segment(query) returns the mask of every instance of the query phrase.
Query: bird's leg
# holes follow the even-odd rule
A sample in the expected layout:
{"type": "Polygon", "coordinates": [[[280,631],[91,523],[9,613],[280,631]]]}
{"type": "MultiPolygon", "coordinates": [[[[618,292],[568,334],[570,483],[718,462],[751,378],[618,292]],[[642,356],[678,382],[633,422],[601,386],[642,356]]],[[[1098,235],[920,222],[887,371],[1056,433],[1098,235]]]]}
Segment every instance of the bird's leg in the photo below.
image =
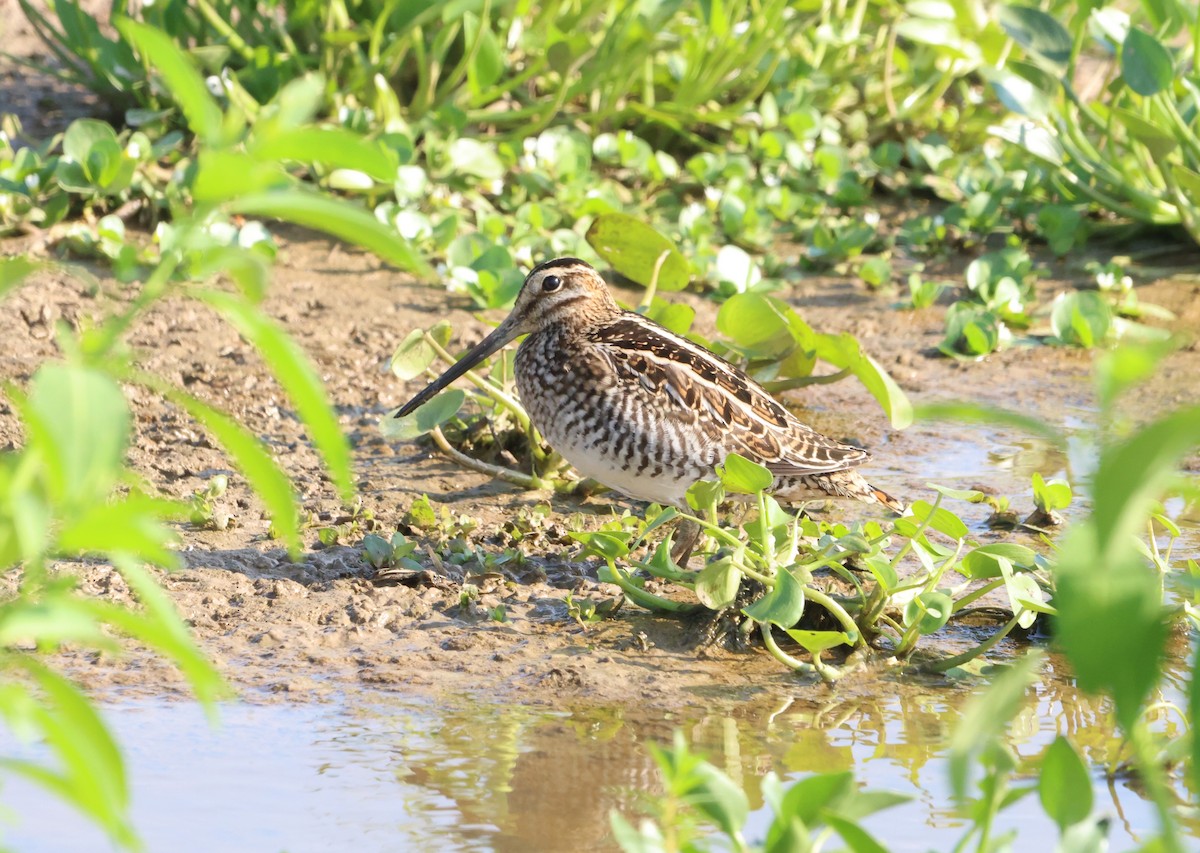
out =
{"type": "Polygon", "coordinates": [[[693,550],[698,542],[702,531],[700,525],[690,519],[683,519],[676,530],[677,538],[673,545],[670,555],[672,561],[682,569],[686,569],[693,550]]]}

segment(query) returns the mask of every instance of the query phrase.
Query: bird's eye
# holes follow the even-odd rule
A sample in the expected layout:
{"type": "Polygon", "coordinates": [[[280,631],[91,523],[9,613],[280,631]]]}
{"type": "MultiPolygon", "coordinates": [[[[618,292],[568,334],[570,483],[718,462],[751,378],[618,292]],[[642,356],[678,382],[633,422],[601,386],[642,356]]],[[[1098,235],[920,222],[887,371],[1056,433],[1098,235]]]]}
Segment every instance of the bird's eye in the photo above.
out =
{"type": "Polygon", "coordinates": [[[557,276],[551,275],[544,278],[542,282],[542,289],[544,293],[551,293],[557,290],[561,287],[562,283],[561,279],[557,276]]]}

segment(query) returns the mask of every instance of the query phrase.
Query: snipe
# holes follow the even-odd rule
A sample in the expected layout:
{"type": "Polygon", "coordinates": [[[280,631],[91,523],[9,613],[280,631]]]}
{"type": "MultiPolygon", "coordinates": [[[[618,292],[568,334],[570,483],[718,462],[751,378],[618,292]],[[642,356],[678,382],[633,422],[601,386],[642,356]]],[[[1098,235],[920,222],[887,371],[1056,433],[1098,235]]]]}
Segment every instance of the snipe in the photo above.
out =
{"type": "Polygon", "coordinates": [[[581,473],[631,497],[686,508],[686,490],[734,452],[765,466],[775,477],[772,493],[783,502],[829,497],[857,499],[902,511],[902,503],[868,483],[855,469],[869,458],[867,451],[826,438],[798,420],[755,381],[723,359],[642,316],[619,308],[599,273],[577,258],[560,258],[542,263],[528,274],[510,315],[488,336],[399,410],[397,417],[411,413],[476,364],[521,335],[527,335],[516,355],[516,383],[521,401],[544,438],[581,473]]]}

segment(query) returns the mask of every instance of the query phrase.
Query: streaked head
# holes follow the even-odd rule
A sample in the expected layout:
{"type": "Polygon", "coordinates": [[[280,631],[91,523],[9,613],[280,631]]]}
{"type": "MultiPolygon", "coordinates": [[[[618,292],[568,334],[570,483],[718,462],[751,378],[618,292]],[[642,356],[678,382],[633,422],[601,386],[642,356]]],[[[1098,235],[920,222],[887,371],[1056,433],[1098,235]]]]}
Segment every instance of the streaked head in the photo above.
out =
{"type": "Polygon", "coordinates": [[[535,267],[527,276],[508,317],[489,335],[469,351],[445,372],[400,409],[395,416],[402,417],[414,411],[471,368],[518,337],[558,323],[586,322],[607,317],[619,310],[604,280],[594,268],[578,258],[564,257],[547,261],[535,267]]]}
{"type": "Polygon", "coordinates": [[[578,258],[564,257],[544,262],[533,269],[527,276],[507,322],[512,321],[516,327],[515,335],[527,334],[554,323],[570,322],[590,319],[598,314],[605,315],[618,310],[606,283],[594,268],[578,258]]]}

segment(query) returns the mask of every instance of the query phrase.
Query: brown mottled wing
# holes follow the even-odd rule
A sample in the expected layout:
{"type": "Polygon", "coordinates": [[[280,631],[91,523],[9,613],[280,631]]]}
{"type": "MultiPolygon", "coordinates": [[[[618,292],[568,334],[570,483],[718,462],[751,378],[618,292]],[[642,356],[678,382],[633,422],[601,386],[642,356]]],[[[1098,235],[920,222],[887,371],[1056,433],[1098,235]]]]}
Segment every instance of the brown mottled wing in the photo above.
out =
{"type": "Polygon", "coordinates": [[[701,431],[709,443],[724,445],[728,452],[736,452],[766,466],[776,477],[827,473],[855,467],[869,458],[867,451],[831,440],[800,422],[756,382],[728,362],[639,315],[627,313],[614,322],[592,332],[592,340],[609,361],[621,381],[636,384],[655,396],[659,415],[689,424],[690,428],[701,431]]]}

